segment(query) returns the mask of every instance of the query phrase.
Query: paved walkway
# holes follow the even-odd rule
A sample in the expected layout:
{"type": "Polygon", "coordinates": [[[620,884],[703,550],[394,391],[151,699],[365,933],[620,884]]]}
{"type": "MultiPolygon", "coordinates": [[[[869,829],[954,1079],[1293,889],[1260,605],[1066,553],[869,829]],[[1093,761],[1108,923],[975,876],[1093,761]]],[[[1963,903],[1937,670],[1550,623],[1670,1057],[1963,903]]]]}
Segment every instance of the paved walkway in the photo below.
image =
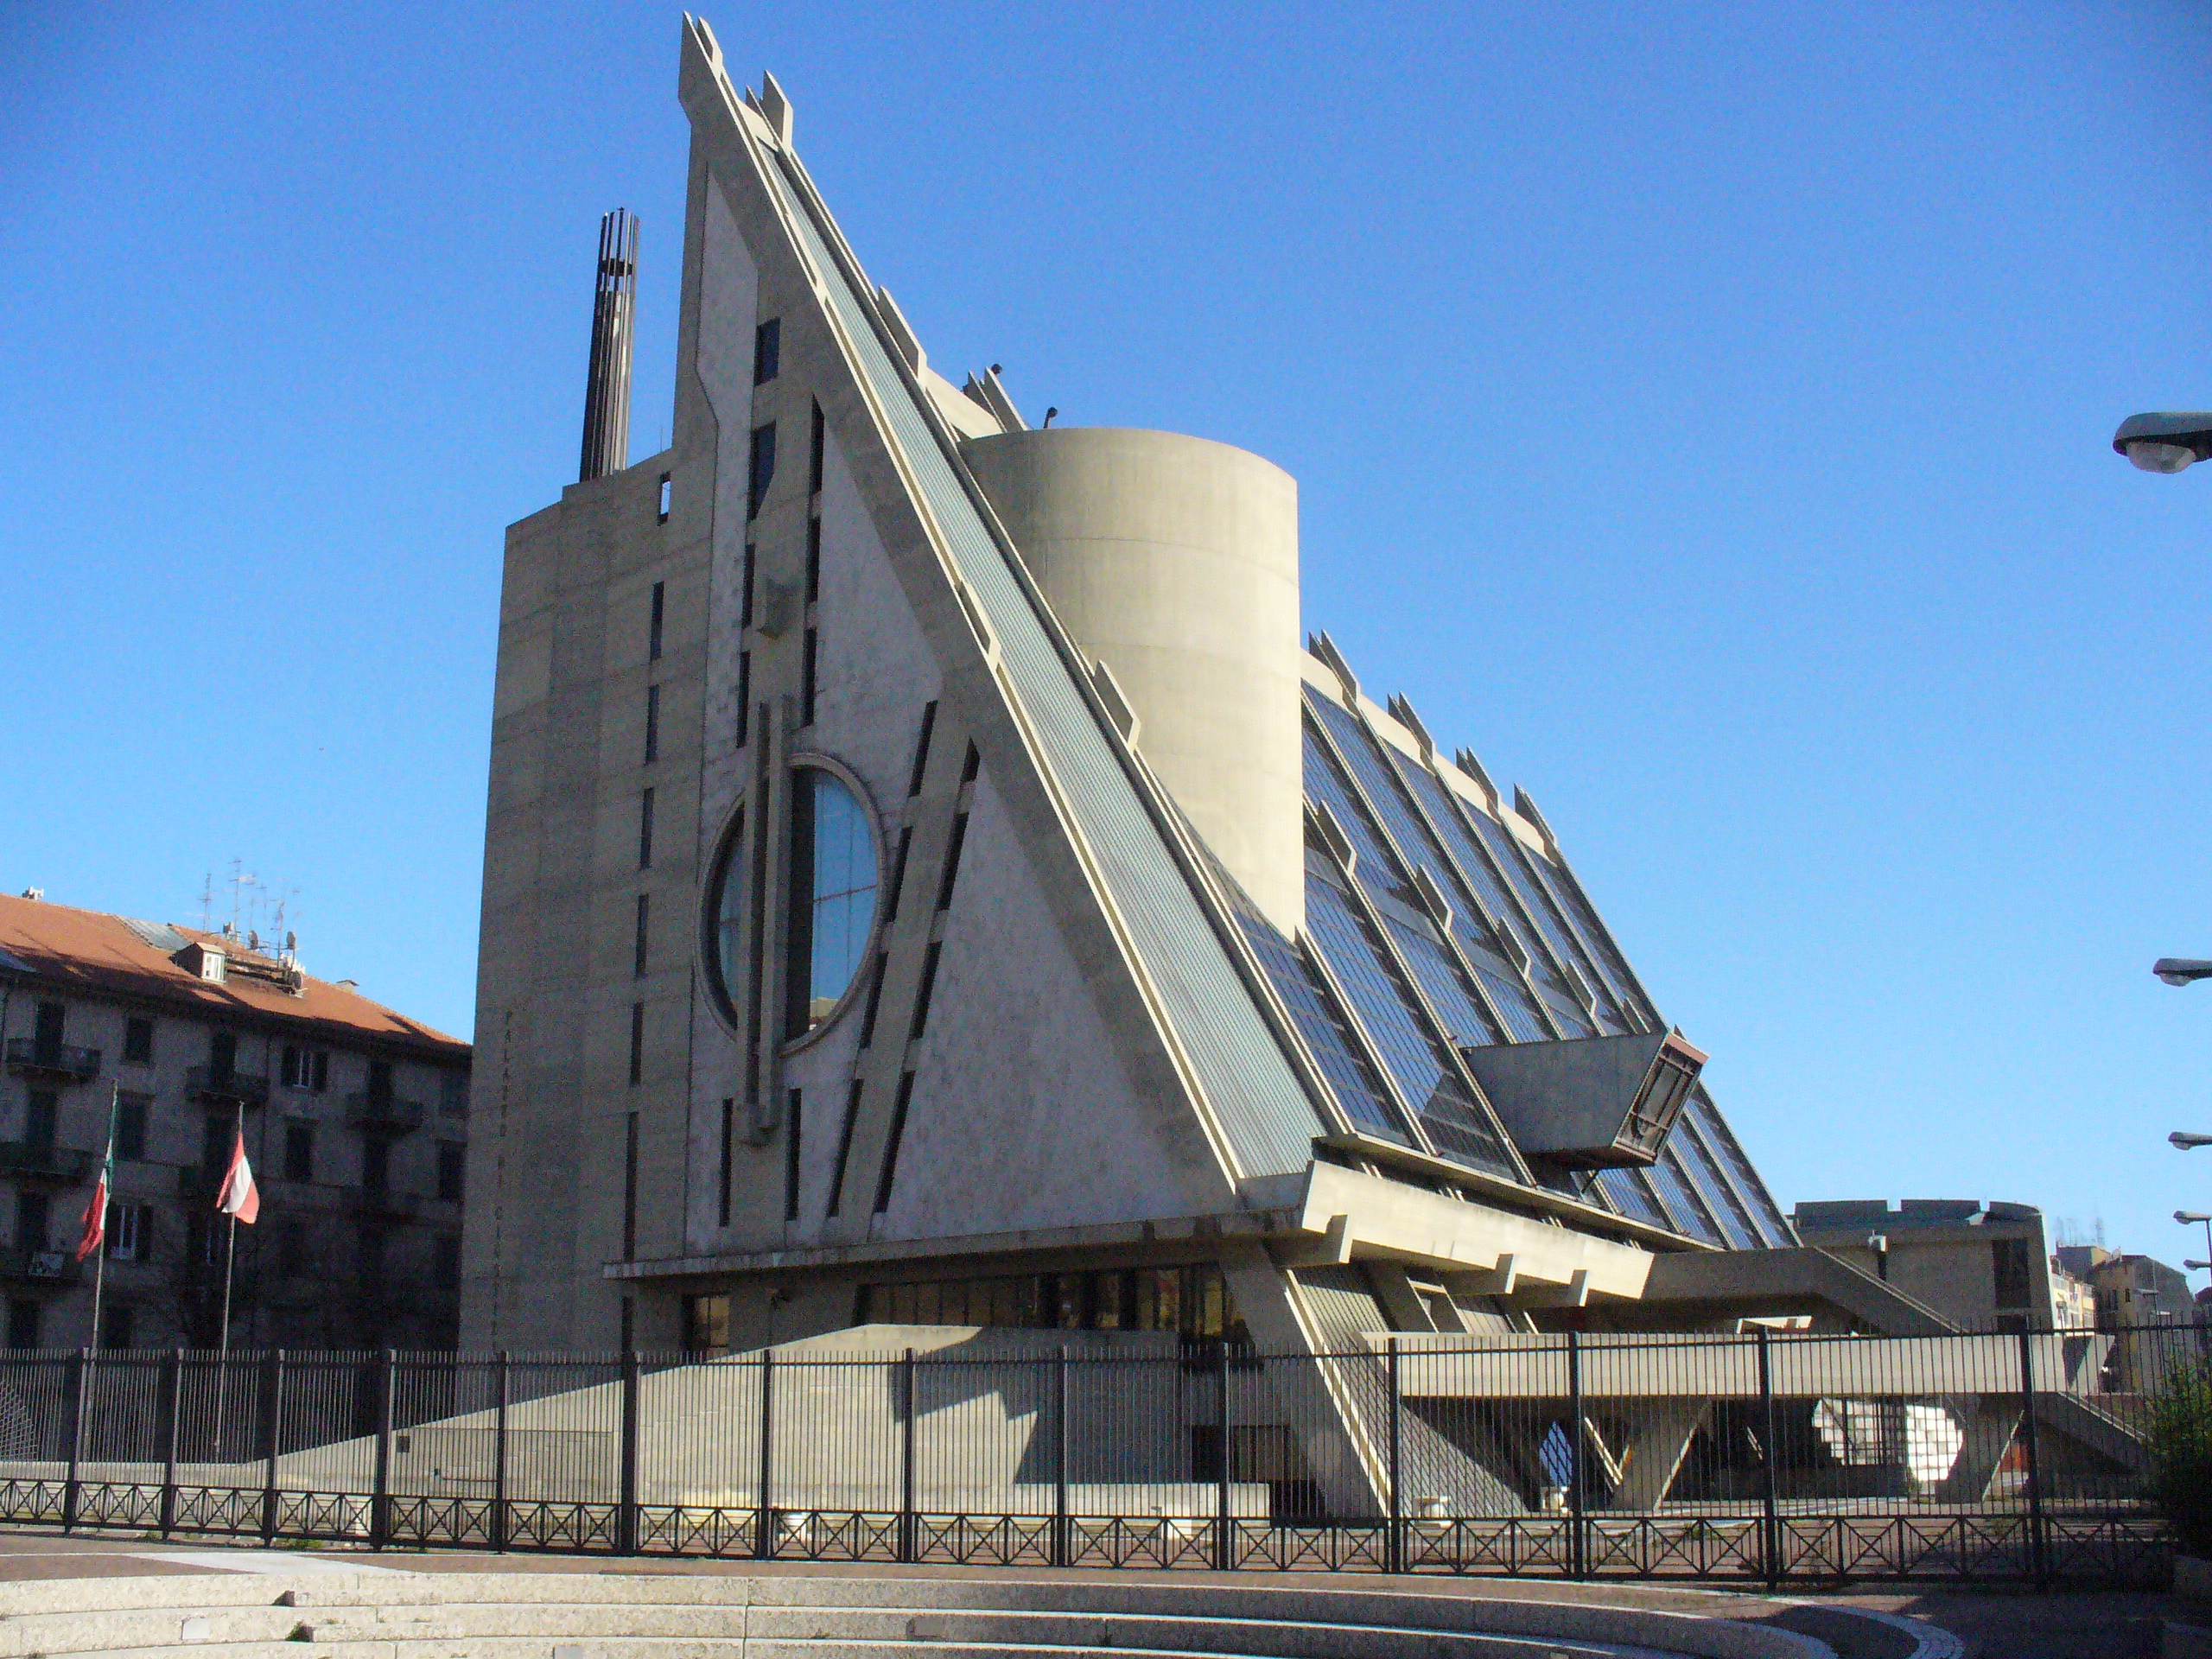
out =
{"type": "MultiPolygon", "coordinates": [[[[2212,1606],[2164,1594],[2088,1591],[2038,1592],[2009,1587],[1858,1590],[1830,1594],[1797,1591],[1780,1599],[1724,1589],[1679,1587],[1632,1580],[1582,1584],[1557,1580],[1417,1575],[1394,1580],[1371,1574],[1153,1573],[1075,1568],[1050,1576],[1181,1583],[1283,1584],[1310,1587],[1402,1587],[1413,1592],[1647,1607],[1777,1624],[1824,1640],[1844,1659],[1935,1659],[1946,1649],[1970,1659],[2158,1659],[2163,1619],[2212,1624],[2212,1606]],[[1955,1637],[1958,1645],[1929,1637],[1917,1624],[1955,1637]]],[[[165,1545],[120,1536],[0,1530],[0,1581],[221,1572],[286,1574],[361,1572],[664,1573],[755,1577],[785,1573],[839,1577],[931,1576],[994,1578],[1040,1574],[1041,1569],[640,1557],[613,1563],[606,1556],[429,1551],[165,1545]]]]}

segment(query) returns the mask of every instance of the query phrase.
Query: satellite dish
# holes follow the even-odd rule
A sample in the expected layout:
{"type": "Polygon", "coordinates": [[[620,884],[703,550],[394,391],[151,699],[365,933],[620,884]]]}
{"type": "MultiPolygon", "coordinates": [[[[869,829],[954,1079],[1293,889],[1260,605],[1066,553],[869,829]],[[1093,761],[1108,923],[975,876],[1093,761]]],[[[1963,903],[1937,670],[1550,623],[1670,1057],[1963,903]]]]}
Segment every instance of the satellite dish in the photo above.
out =
{"type": "Polygon", "coordinates": [[[295,931],[288,931],[285,936],[285,949],[289,951],[296,950],[296,935],[295,931]]]}

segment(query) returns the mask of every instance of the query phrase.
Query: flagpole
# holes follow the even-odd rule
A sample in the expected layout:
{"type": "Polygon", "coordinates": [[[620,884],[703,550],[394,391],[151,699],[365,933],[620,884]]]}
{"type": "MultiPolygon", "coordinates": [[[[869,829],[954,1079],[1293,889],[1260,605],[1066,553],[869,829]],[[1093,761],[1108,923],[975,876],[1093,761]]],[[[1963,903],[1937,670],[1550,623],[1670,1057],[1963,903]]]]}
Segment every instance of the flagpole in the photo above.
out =
{"type": "Polygon", "coordinates": [[[111,1105],[104,1164],[95,1198],[102,1211],[98,1221],[99,1229],[89,1348],[96,1353],[100,1346],[104,1272],[108,1246],[105,1211],[112,1204],[111,1182],[116,1123],[119,1101],[119,1080],[111,1085],[111,1105]]]}
{"type": "MultiPolygon", "coordinates": [[[[227,1378],[227,1353],[231,1319],[232,1275],[237,1222],[237,1215],[230,1213],[226,1250],[226,1266],[219,1345],[218,1389],[216,1420],[217,1455],[219,1461],[224,1437],[224,1412],[227,1378]]],[[[236,1109],[236,1135],[242,1139],[244,1100],[241,1096],[236,1109]]]]}

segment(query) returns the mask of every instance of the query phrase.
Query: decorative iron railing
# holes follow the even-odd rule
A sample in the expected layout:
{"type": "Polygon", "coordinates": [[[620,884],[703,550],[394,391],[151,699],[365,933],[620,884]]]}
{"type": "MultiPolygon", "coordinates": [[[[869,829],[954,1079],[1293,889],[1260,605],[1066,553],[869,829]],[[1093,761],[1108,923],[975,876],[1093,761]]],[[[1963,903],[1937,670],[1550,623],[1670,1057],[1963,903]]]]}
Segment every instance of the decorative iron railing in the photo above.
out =
{"type": "Polygon", "coordinates": [[[1541,1335],[1376,1337],[1363,1352],[1283,1357],[1130,1335],[977,1331],[928,1351],[839,1352],[823,1344],[734,1356],[158,1351],[0,1352],[0,1522],[397,1545],[784,1559],[1802,1581],[1903,1579],[2156,1581],[2171,1556],[2169,1528],[2150,1503],[2152,1395],[2101,1393],[2100,1379],[2121,1371],[2155,1389],[2209,1363],[2200,1327],[2131,1331],[1884,1337],[1541,1335]]]}

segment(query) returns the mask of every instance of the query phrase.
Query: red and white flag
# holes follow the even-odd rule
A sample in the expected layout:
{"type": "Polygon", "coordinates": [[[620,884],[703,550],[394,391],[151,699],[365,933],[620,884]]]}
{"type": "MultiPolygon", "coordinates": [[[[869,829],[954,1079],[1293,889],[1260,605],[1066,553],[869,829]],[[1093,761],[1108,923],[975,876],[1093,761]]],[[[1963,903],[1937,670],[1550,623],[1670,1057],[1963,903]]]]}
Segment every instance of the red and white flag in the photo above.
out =
{"type": "Polygon", "coordinates": [[[80,1263],[101,1247],[105,1233],[105,1221],[109,1202],[108,1166],[104,1163],[92,1198],[83,1215],[80,1239],[74,1254],[74,1260],[80,1263]]]}
{"type": "Polygon", "coordinates": [[[217,1195],[216,1205],[218,1211],[251,1225],[257,1219],[258,1211],[258,1197],[246,1155],[242,1131],[238,1134],[231,1160],[217,1195]]]}

